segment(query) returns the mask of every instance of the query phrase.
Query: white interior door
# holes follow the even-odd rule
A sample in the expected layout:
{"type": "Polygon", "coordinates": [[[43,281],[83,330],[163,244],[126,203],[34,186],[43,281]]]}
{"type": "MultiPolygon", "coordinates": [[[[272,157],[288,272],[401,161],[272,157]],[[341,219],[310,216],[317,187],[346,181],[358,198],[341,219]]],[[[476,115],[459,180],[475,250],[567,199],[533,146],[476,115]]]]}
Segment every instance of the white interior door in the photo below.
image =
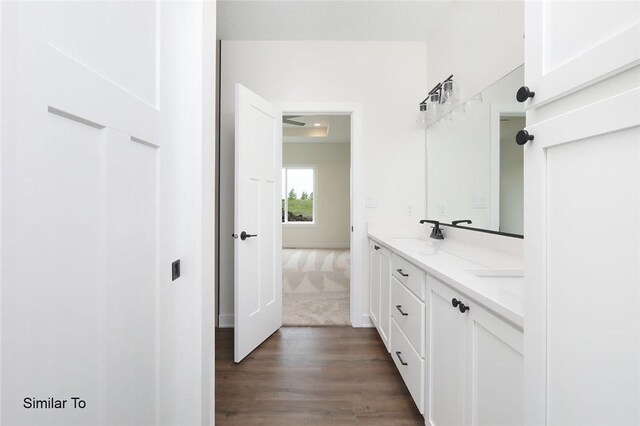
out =
{"type": "Polygon", "coordinates": [[[127,3],[21,2],[3,5],[2,142],[2,422],[8,424],[151,424],[156,422],[157,401],[158,203],[159,199],[157,81],[156,3],[150,2],[127,3]],[[64,410],[28,409],[26,398],[68,400],[64,410]],[[75,406],[72,396],[81,399],[86,406],[75,406]]]}
{"type": "Polygon", "coordinates": [[[238,363],[282,325],[282,235],[281,228],[282,114],[280,110],[238,83],[236,87],[235,130],[235,225],[234,302],[235,306],[234,327],[234,361],[238,363]]]}

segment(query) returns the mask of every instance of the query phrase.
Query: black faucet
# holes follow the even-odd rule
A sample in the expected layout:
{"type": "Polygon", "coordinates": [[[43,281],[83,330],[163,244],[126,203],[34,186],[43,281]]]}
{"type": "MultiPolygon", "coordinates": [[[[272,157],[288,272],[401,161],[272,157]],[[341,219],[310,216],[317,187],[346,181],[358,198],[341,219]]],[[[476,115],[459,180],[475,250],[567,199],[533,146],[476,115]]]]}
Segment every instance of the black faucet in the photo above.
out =
{"type": "Polygon", "coordinates": [[[472,224],[472,221],[470,220],[455,220],[457,221],[452,221],[451,225],[456,226],[459,224],[464,223],[468,224],[472,224]]]}
{"type": "Polygon", "coordinates": [[[430,238],[442,240],[444,237],[442,231],[440,227],[440,223],[439,221],[431,220],[420,220],[420,224],[429,223],[433,224],[432,231],[430,235],[430,238]]]}

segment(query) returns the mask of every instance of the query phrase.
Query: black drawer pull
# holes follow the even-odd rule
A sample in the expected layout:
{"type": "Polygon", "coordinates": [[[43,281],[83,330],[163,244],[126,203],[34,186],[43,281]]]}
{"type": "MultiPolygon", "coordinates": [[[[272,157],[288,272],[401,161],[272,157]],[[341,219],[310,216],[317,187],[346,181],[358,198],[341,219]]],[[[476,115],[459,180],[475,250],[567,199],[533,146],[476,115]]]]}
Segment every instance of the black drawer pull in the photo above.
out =
{"type": "Polygon", "coordinates": [[[397,269],[397,272],[404,277],[408,277],[409,275],[410,274],[405,274],[402,269],[397,269]]]}
{"type": "Polygon", "coordinates": [[[380,248],[380,246],[376,245],[374,245],[374,249],[377,250],[381,249],[380,248]]]}
{"type": "Polygon", "coordinates": [[[397,310],[404,316],[408,316],[408,313],[402,312],[404,311],[400,308],[403,306],[399,305],[396,305],[397,310]]]}
{"type": "Polygon", "coordinates": [[[463,303],[460,303],[458,307],[461,313],[464,313],[470,309],[470,308],[463,303]]]}
{"type": "Polygon", "coordinates": [[[409,364],[407,363],[403,360],[401,356],[401,352],[399,351],[395,351],[396,355],[401,364],[401,365],[405,366],[409,364]]]}
{"type": "Polygon", "coordinates": [[[462,302],[458,300],[455,298],[453,298],[451,303],[454,308],[458,307],[458,305],[462,303],[462,302]]]}

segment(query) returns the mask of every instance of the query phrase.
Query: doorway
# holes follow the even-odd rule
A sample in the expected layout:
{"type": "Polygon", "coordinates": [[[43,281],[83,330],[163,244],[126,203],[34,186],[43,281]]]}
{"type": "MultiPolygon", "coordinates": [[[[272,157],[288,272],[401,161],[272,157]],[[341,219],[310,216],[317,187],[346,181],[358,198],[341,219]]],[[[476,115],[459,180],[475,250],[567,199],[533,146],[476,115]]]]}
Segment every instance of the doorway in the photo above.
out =
{"type": "Polygon", "coordinates": [[[283,326],[350,326],[351,252],[350,248],[351,220],[351,116],[347,114],[284,114],[283,119],[282,221],[282,256],[283,326]]]}

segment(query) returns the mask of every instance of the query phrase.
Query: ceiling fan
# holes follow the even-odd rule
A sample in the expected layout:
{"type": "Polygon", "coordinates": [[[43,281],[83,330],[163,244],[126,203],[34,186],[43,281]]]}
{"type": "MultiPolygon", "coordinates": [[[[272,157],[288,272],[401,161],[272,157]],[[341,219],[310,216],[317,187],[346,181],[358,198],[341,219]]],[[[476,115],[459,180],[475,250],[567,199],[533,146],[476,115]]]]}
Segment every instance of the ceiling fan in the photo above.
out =
{"type": "Polygon", "coordinates": [[[301,126],[301,127],[306,125],[306,123],[299,121],[291,120],[294,118],[300,117],[300,115],[292,115],[294,116],[288,115],[284,115],[283,118],[283,123],[297,126],[301,126]]]}

